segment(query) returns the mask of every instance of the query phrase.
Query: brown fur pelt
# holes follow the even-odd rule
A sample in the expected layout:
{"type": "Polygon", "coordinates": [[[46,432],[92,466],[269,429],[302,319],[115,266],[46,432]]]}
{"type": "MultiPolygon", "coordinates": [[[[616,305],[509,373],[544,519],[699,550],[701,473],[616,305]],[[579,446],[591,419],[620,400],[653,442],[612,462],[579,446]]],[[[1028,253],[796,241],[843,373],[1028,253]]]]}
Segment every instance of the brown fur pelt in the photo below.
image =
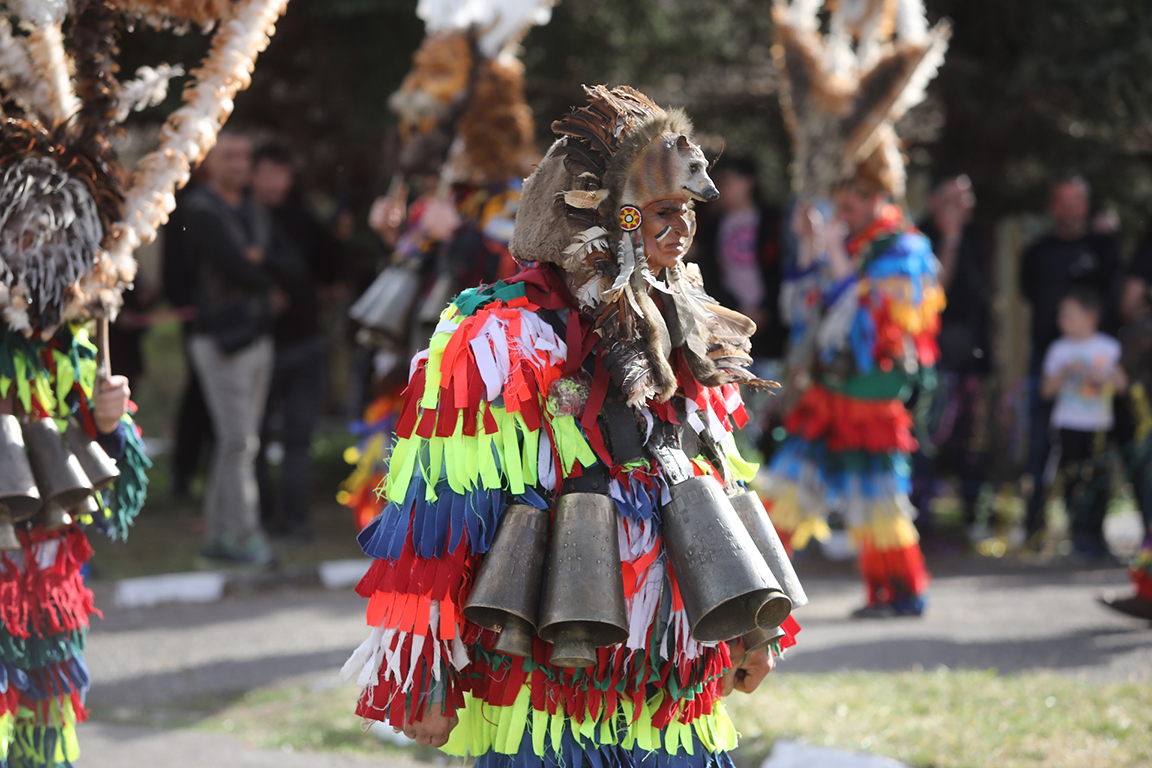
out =
{"type": "Polygon", "coordinates": [[[119,214],[123,193],[116,153],[109,140],[116,128],[116,113],[119,101],[119,84],[114,74],[118,68],[113,59],[116,52],[118,12],[108,0],[80,0],[70,34],[71,53],[76,65],[77,94],[83,104],[74,122],[73,137],[67,142],[72,152],[90,159],[92,186],[105,234],[109,232],[111,223],[119,214]]]}
{"type": "Polygon", "coordinates": [[[523,66],[518,60],[482,61],[468,108],[460,119],[457,135],[463,139],[465,150],[461,171],[465,181],[478,185],[497,183],[513,177],[522,178],[530,171],[531,165],[537,157],[532,115],[524,95],[523,66]]]}
{"type": "Polygon", "coordinates": [[[234,0],[113,0],[113,4],[127,15],[138,17],[150,25],[158,28],[171,25],[193,24],[205,29],[213,26],[230,12],[234,0]]]}

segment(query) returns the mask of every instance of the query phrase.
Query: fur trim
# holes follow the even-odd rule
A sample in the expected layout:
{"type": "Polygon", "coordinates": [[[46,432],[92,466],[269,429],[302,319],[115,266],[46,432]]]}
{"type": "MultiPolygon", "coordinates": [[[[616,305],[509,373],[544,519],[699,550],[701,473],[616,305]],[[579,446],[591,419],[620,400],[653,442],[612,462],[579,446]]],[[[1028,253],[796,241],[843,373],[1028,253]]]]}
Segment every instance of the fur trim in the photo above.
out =
{"type": "Polygon", "coordinates": [[[128,16],[137,18],[157,29],[170,27],[179,32],[186,30],[189,25],[195,25],[207,32],[231,12],[232,0],[113,0],[114,5],[128,16]]]}
{"type": "Polygon", "coordinates": [[[673,348],[680,349],[696,379],[709,386],[737,381],[766,386],[743,369],[751,362],[749,337],[756,327],[746,317],[717,306],[704,292],[698,273],[679,266],[656,277],[648,268],[639,232],[623,232],[618,211],[626,204],[643,207],[647,202],[669,196],[689,197],[712,185],[703,169],[703,156],[691,141],[691,123],[681,111],[663,111],[638,91],[623,86],[610,90],[600,86],[586,90],[591,102],[552,124],[559,137],[525,184],[510,249],[520,262],[554,262],[564,269],[566,284],[592,318],[603,341],[606,368],[631,405],[638,406],[649,400],[666,401],[677,391],[678,381],[669,361],[673,348]],[[664,293],[662,314],[648,292],[653,286],[664,293]],[[685,175],[684,166],[700,165],[696,176],[685,175]],[[688,183],[703,180],[698,191],[688,183]]]}
{"type": "Polygon", "coordinates": [[[793,0],[791,4],[780,2],[773,9],[777,32],[772,54],[781,77],[780,97],[786,123],[794,142],[792,173],[794,189],[803,197],[823,196],[836,186],[853,178],[862,164],[869,163],[870,182],[881,180],[886,190],[899,200],[903,194],[903,163],[894,147],[892,125],[909,109],[924,98],[925,87],[940,67],[951,31],[946,20],[928,30],[921,0],[868,0],[859,4],[839,3],[832,8],[827,34],[821,34],[818,13],[821,4],[812,0],[793,0]],[[881,161],[887,166],[881,173],[878,166],[881,161]]]}

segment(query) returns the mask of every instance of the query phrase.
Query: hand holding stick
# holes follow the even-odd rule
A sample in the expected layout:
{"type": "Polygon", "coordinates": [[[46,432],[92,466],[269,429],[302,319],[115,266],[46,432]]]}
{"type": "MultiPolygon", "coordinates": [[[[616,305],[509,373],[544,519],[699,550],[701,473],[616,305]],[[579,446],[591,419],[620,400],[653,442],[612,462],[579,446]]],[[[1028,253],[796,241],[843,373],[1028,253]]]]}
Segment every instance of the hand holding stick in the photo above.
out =
{"type": "Polygon", "coordinates": [[[109,338],[109,321],[106,315],[97,319],[97,361],[96,378],[91,405],[94,419],[98,432],[105,434],[114,432],[128,409],[131,394],[128,379],[123,376],[114,376],[111,372],[109,338]]]}

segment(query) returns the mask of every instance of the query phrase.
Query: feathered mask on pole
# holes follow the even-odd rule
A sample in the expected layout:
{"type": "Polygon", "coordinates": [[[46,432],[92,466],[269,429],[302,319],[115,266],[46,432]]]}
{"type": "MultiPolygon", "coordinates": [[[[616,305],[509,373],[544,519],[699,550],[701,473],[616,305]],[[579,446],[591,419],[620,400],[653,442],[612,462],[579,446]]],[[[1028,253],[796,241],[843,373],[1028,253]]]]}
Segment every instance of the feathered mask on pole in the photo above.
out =
{"type": "Polygon", "coordinates": [[[942,63],[952,29],[946,20],[928,29],[922,0],[776,0],[773,13],[776,30],[772,56],[781,75],[779,94],[794,147],[792,171],[794,190],[802,197],[825,196],[836,186],[854,180],[871,189],[883,189],[897,199],[904,197],[905,173],[894,125],[909,109],[923,100],[926,87],[942,63]],[[826,4],[830,10],[823,32],[819,13],[826,4]]]}
{"type": "Polygon", "coordinates": [[[188,181],[190,169],[203,158],[232,109],[234,95],[249,84],[255,57],[265,48],[286,0],[40,0],[8,0],[8,9],[18,20],[14,28],[7,17],[0,17],[0,170],[0,315],[7,325],[30,336],[51,334],[62,322],[94,314],[115,315],[122,292],[135,278],[134,249],[152,239],[175,205],[174,191],[188,181]],[[166,97],[169,78],[184,74],[181,66],[140,67],[134,80],[118,82],[114,58],[121,25],[138,21],[179,32],[193,26],[205,31],[216,28],[210,50],[185,89],[183,106],[170,117],[161,132],[160,147],[143,159],[125,190],[122,169],[109,140],[130,112],[160,103],[166,97]]]}
{"type": "Polygon", "coordinates": [[[420,0],[416,14],[424,21],[427,35],[413,57],[413,67],[396,93],[390,98],[390,106],[400,117],[401,150],[399,161],[405,174],[438,173],[447,159],[452,180],[482,184],[502,181],[513,175],[525,175],[536,157],[532,118],[523,93],[523,68],[515,54],[520,39],[535,25],[548,23],[555,0],[420,0]]]}
{"type": "MultiPolygon", "coordinates": [[[[750,341],[756,327],[749,318],[720,306],[704,292],[698,268],[675,259],[672,265],[653,270],[646,256],[641,228],[646,214],[660,203],[674,203],[684,219],[681,254],[686,251],[695,227],[691,201],[713,199],[719,195],[707,173],[707,160],[692,139],[692,124],[680,110],[664,111],[641,93],[625,86],[609,88],[586,88],[590,102],[551,126],[559,138],[525,183],[510,251],[521,262],[552,262],[562,268],[568,285],[584,310],[595,318],[597,332],[603,337],[607,368],[634,406],[651,399],[666,401],[677,391],[677,379],[669,361],[672,351],[677,348],[695,379],[709,387],[737,381],[756,386],[769,385],[748,373],[750,341]],[[651,289],[661,292],[659,308],[650,295],[651,289]]],[[[670,233],[653,233],[658,242],[670,233]]]]}

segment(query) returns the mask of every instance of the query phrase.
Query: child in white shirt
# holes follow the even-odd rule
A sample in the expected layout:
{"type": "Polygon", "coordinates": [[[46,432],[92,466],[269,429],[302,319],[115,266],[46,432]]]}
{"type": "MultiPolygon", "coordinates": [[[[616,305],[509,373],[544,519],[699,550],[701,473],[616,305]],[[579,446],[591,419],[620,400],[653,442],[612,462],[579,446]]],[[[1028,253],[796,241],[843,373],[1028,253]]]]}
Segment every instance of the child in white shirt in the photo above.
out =
{"type": "Polygon", "coordinates": [[[1055,399],[1051,425],[1059,434],[1061,472],[1064,476],[1066,506],[1072,522],[1073,547],[1078,554],[1091,560],[1110,557],[1103,535],[1103,522],[1109,499],[1109,477],[1103,454],[1113,422],[1112,401],[1114,393],[1125,390],[1127,381],[1119,362],[1121,348],[1118,340],[1098,332],[1100,301],[1089,289],[1075,286],[1061,302],[1058,321],[1062,336],[1050,345],[1043,360],[1041,394],[1047,399],[1055,399]]]}

